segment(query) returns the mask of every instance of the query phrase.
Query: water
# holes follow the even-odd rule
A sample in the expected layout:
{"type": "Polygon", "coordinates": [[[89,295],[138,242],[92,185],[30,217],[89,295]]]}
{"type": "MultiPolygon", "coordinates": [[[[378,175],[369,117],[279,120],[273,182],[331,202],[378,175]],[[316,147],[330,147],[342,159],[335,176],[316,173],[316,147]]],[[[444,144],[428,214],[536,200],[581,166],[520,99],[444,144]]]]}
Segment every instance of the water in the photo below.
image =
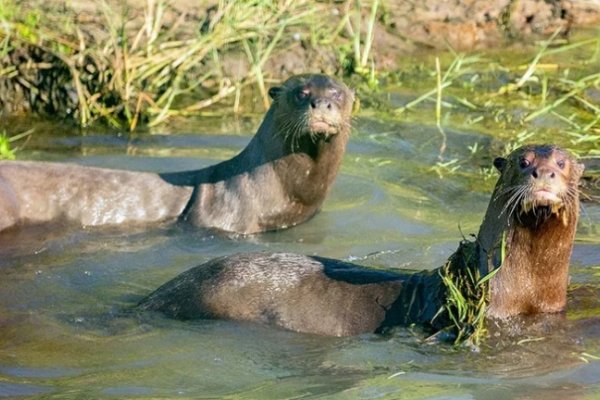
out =
{"type": "MultiPolygon", "coordinates": [[[[478,132],[448,130],[447,160],[460,159],[461,168],[453,173],[443,170],[444,180],[431,168],[438,160],[440,137],[436,128],[367,117],[358,120],[339,177],[321,212],[309,222],[289,230],[250,237],[231,237],[169,224],[149,230],[84,229],[64,231],[51,227],[44,230],[27,230],[3,238],[0,262],[0,397],[59,399],[104,398],[219,398],[240,399],[323,398],[334,399],[584,399],[600,398],[600,305],[600,241],[596,238],[600,221],[600,206],[585,204],[572,261],[572,283],[566,320],[540,322],[516,336],[491,338],[480,352],[422,343],[423,334],[416,329],[399,329],[386,337],[371,334],[348,338],[331,338],[299,334],[251,324],[226,321],[174,321],[131,311],[137,301],[161,284],[185,270],[214,257],[249,250],[289,251],[346,259],[367,265],[395,268],[431,269],[441,265],[457,246],[462,234],[477,233],[496,176],[485,180],[479,169],[489,165],[500,144],[478,132]],[[476,142],[482,150],[473,153],[467,148],[476,142]]],[[[82,164],[138,170],[165,171],[199,168],[232,156],[248,142],[258,120],[199,120],[185,127],[165,127],[165,131],[179,133],[147,135],[132,139],[111,134],[89,133],[85,136],[45,135],[43,126],[21,154],[22,158],[77,162],[82,164]]]]}

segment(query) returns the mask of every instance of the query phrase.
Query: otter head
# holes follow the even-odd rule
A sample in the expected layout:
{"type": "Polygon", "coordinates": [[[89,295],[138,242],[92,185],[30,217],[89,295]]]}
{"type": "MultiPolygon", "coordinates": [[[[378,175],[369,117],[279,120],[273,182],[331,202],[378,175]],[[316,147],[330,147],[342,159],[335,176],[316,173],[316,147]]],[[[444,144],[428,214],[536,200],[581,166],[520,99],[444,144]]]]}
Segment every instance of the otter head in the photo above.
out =
{"type": "Polygon", "coordinates": [[[337,134],[348,134],[354,94],[346,85],[328,76],[319,74],[296,75],[284,82],[281,86],[271,88],[268,93],[274,101],[274,120],[277,130],[288,139],[293,147],[297,147],[307,137],[314,143],[320,140],[328,141],[337,134]]]}
{"type": "Polygon", "coordinates": [[[495,158],[494,165],[501,173],[502,186],[497,194],[507,196],[503,211],[509,213],[509,217],[516,222],[526,225],[532,223],[536,225],[552,216],[561,217],[566,225],[568,216],[564,209],[572,208],[573,202],[578,200],[578,183],[584,168],[582,164],[577,163],[571,155],[564,150],[554,145],[528,145],[515,150],[506,158],[495,158]]]}

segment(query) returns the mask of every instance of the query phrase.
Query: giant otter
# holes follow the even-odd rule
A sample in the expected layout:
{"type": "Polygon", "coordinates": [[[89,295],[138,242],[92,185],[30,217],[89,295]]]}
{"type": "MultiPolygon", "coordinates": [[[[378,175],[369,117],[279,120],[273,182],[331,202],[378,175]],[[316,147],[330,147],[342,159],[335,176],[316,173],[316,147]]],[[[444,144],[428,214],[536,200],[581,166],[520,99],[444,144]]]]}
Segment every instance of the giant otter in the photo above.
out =
{"type": "Polygon", "coordinates": [[[245,149],[234,158],[200,170],[161,174],[121,171],[47,162],[0,162],[0,231],[14,226],[65,220],[88,226],[130,223],[146,223],[179,218],[194,225],[247,234],[289,227],[305,221],[318,211],[337,173],[349,137],[352,106],[355,95],[344,84],[324,75],[299,75],[289,79],[280,86],[271,88],[269,92],[273,102],[256,134],[245,149]]]}
{"type": "Polygon", "coordinates": [[[444,281],[445,277],[456,275],[485,277],[490,279],[488,317],[501,318],[519,314],[556,313],[565,308],[569,260],[572,249],[579,208],[577,185],[584,167],[562,149],[549,145],[531,145],[518,148],[506,158],[497,158],[493,163],[501,173],[476,240],[462,243],[445,266],[432,271],[406,272],[376,270],[332,259],[291,254],[245,253],[215,259],[185,272],[157,289],[139,304],[144,309],[161,311],[169,316],[182,319],[201,318],[222,318],[262,322],[301,332],[340,336],[381,331],[388,327],[417,323],[434,330],[444,329],[450,322],[449,309],[449,286],[444,281]]]}

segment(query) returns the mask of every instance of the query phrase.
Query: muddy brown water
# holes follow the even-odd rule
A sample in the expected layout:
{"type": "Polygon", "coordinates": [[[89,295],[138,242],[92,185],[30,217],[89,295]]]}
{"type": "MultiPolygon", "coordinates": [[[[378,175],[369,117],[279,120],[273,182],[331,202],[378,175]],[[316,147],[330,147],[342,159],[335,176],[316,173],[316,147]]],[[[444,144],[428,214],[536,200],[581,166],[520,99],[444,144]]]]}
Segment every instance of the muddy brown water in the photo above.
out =
{"type": "MultiPolygon", "coordinates": [[[[58,227],[25,230],[0,237],[0,397],[59,399],[106,398],[215,398],[250,399],[313,398],[342,399],[591,399],[600,397],[600,239],[600,205],[584,204],[572,261],[572,276],[569,306],[565,321],[536,321],[539,329],[491,339],[478,352],[441,345],[424,344],[419,329],[399,329],[386,337],[370,334],[347,338],[331,338],[299,334],[257,325],[227,321],[174,322],[155,315],[131,312],[137,301],[170,278],[213,257],[249,250],[289,251],[339,258],[377,267],[431,269],[441,265],[456,247],[462,235],[476,233],[497,175],[484,180],[479,168],[490,167],[495,140],[476,132],[448,130],[447,158],[465,160],[460,169],[441,178],[430,167],[436,163],[441,140],[435,128],[359,117],[338,179],[321,212],[307,223],[289,230],[248,237],[228,237],[208,231],[167,224],[149,229],[65,229],[58,227]],[[480,151],[473,153],[467,148],[478,142],[480,151]]],[[[59,126],[42,126],[19,156],[24,159],[52,160],[131,170],[172,171],[202,167],[232,156],[246,144],[259,120],[202,119],[137,138],[101,133],[44,135],[44,130],[65,129],[59,126]]]]}

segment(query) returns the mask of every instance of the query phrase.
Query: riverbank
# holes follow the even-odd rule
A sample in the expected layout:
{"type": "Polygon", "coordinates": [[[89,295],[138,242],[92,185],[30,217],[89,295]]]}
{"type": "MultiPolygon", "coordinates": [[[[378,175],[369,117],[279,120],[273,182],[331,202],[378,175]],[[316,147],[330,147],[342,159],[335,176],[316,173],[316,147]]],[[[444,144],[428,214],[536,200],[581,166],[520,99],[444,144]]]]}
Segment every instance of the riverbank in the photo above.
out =
{"type": "Polygon", "coordinates": [[[391,4],[378,1],[314,2],[305,1],[199,2],[191,6],[179,0],[139,0],[92,3],[79,1],[55,2],[4,0],[0,13],[2,50],[0,54],[0,108],[4,115],[35,113],[69,120],[84,127],[100,122],[121,129],[135,130],[140,125],[155,126],[175,116],[193,115],[223,107],[236,113],[260,112],[268,106],[267,87],[289,75],[311,71],[343,76],[365,92],[376,91],[378,84],[398,80],[406,58],[438,49],[469,51],[510,46],[535,45],[536,40],[553,38],[553,46],[569,40],[573,28],[592,25],[600,20],[600,1],[511,1],[403,2],[391,4]]]}

